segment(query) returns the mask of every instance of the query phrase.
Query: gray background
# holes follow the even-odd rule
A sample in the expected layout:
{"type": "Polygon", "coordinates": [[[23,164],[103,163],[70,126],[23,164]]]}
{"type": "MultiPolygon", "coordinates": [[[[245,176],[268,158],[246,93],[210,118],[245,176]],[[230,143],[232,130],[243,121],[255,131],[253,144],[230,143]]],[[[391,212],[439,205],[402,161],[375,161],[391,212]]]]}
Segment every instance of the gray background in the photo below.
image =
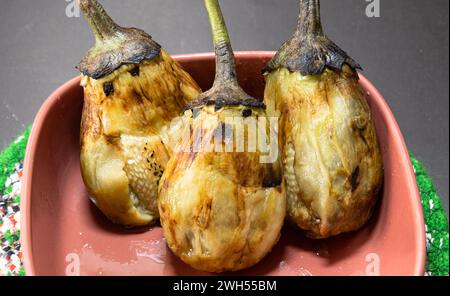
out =
{"type": "MultiPolygon", "coordinates": [[[[449,181],[449,27],[448,19],[449,0],[381,0],[381,18],[368,18],[365,14],[366,0],[322,0],[323,23],[327,34],[347,51],[365,68],[364,73],[376,86],[385,97],[393,111],[405,136],[408,147],[427,167],[435,181],[448,211],[449,181]]],[[[67,3],[63,0],[0,0],[0,149],[4,147],[30,124],[43,101],[59,85],[78,74],[74,67],[94,42],[84,18],[68,18],[65,12],[67,3]]],[[[122,25],[139,27],[148,32],[172,54],[211,51],[210,27],[201,0],[103,0],[102,2],[113,17],[122,25]]],[[[292,32],[296,22],[297,0],[221,0],[235,50],[276,50],[292,32]]]]}

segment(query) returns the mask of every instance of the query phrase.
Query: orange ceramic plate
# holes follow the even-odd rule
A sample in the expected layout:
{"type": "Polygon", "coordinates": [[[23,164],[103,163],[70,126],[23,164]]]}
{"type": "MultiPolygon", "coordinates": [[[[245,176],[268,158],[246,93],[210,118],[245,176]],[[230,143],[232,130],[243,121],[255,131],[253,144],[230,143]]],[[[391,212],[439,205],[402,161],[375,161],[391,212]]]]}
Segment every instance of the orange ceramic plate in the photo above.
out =
{"type": "MultiPolygon", "coordinates": [[[[30,275],[61,275],[70,274],[91,275],[191,275],[204,274],[190,268],[173,255],[165,244],[160,227],[129,231],[110,223],[89,200],[79,169],[79,129],[83,98],[82,89],[79,85],[79,78],[75,78],[56,90],[47,100],[36,117],[30,137],[25,160],[22,206],[22,240],[26,273],[30,275]]],[[[391,275],[422,275],[424,271],[425,253],[425,233],[422,209],[414,174],[403,138],[395,119],[384,99],[371,83],[361,75],[360,83],[365,90],[376,123],[385,165],[385,175],[383,195],[375,215],[367,225],[360,231],[321,241],[314,241],[307,238],[298,230],[285,226],[281,240],[264,260],[252,268],[238,273],[253,275],[391,275]]],[[[262,99],[264,84],[260,69],[273,56],[274,52],[237,52],[236,56],[240,82],[247,92],[262,99]]],[[[176,56],[176,58],[199,83],[203,89],[208,89],[214,76],[214,54],[207,53],[176,56]]]]}

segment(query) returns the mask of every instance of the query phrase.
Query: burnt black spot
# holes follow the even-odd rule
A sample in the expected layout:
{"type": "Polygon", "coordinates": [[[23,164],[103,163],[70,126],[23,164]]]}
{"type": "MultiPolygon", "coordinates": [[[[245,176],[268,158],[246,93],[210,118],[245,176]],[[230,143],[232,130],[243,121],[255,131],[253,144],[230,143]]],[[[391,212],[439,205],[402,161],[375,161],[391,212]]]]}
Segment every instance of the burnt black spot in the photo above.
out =
{"type": "Polygon", "coordinates": [[[140,69],[138,65],[137,67],[136,67],[129,71],[129,72],[133,77],[141,75],[140,74],[140,69]]]}
{"type": "Polygon", "coordinates": [[[358,179],[360,170],[359,165],[353,172],[351,176],[351,179],[352,191],[355,191],[358,186],[358,179]]]}
{"type": "Polygon", "coordinates": [[[114,87],[112,82],[107,82],[103,84],[103,90],[105,95],[108,96],[112,93],[114,92],[114,87]]]}
{"type": "Polygon", "coordinates": [[[252,110],[250,109],[245,109],[242,111],[242,115],[245,119],[246,118],[252,115],[252,110]]]}
{"type": "Polygon", "coordinates": [[[266,105],[264,103],[257,100],[253,98],[246,98],[248,99],[244,99],[240,104],[246,107],[251,107],[260,108],[265,110],[266,109],[266,105]]]}
{"type": "Polygon", "coordinates": [[[271,176],[266,176],[268,177],[264,178],[262,185],[263,188],[272,188],[277,187],[281,185],[281,178],[274,178],[271,176]]]}
{"type": "Polygon", "coordinates": [[[251,97],[243,98],[239,97],[233,97],[232,94],[227,94],[222,95],[218,94],[214,96],[207,96],[199,98],[193,102],[187,105],[184,109],[184,111],[191,109],[204,107],[205,106],[210,106],[215,105],[215,110],[216,112],[222,108],[226,106],[240,106],[256,108],[266,109],[266,105],[262,102],[251,97]]]}
{"type": "Polygon", "coordinates": [[[226,103],[224,99],[220,98],[216,100],[215,103],[215,109],[214,107],[215,112],[216,112],[223,108],[226,103]]]}

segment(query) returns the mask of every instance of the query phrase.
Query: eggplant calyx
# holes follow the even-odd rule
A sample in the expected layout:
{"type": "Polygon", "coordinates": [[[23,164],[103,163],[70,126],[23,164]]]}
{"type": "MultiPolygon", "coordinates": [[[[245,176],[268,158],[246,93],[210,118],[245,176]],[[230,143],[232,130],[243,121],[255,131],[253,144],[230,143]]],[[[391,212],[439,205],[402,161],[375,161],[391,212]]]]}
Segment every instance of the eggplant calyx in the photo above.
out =
{"type": "Polygon", "coordinates": [[[208,106],[215,105],[215,110],[219,110],[224,107],[231,106],[241,106],[253,108],[266,109],[266,105],[262,102],[250,96],[243,91],[240,87],[233,84],[225,85],[227,84],[215,84],[212,89],[209,90],[200,95],[197,99],[185,107],[185,110],[198,109],[208,106]]]}
{"type": "Polygon", "coordinates": [[[85,75],[95,79],[100,79],[110,74],[123,65],[130,64],[138,64],[145,60],[150,60],[160,55],[161,46],[153,40],[151,36],[139,29],[135,28],[123,28],[115,23],[106,12],[97,0],[80,0],[80,7],[94,33],[95,39],[95,47],[91,48],[76,68],[85,75]]]}
{"type": "Polygon", "coordinates": [[[299,0],[300,4],[300,10],[297,28],[292,37],[286,42],[282,46],[274,57],[261,72],[265,73],[269,73],[279,68],[287,68],[290,72],[295,72],[299,71],[303,76],[310,75],[318,75],[324,72],[326,68],[338,71],[339,72],[345,63],[353,69],[351,70],[362,69],[360,65],[355,61],[351,57],[324,34],[321,23],[320,14],[320,0],[299,0]]]}

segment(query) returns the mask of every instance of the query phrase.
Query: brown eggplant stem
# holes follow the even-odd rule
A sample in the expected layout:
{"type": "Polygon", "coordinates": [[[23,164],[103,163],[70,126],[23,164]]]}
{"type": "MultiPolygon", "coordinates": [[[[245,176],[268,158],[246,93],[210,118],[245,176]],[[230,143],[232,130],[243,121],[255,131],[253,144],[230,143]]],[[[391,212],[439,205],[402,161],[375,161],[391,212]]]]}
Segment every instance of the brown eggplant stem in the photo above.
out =
{"type": "Polygon", "coordinates": [[[315,36],[322,36],[324,35],[321,23],[320,10],[320,0],[299,0],[299,6],[300,10],[298,20],[297,29],[297,33],[300,37],[315,36]]]}
{"type": "Polygon", "coordinates": [[[118,31],[120,31],[120,27],[115,23],[107,13],[100,3],[96,0],[79,0],[80,8],[84,14],[94,33],[95,39],[97,43],[101,43],[111,38],[117,37],[118,31]]]}
{"type": "Polygon", "coordinates": [[[238,84],[236,72],[235,59],[228,32],[218,0],[204,0],[208,14],[212,32],[216,56],[216,69],[215,84],[225,82],[238,84]]]}
{"type": "Polygon", "coordinates": [[[355,60],[353,60],[349,55],[326,36],[323,31],[320,16],[320,0],[299,0],[299,6],[300,10],[299,14],[297,27],[294,34],[289,40],[285,42],[274,57],[263,70],[263,73],[269,73],[279,68],[285,68],[292,72],[299,71],[303,76],[310,75],[318,75],[329,69],[336,71],[341,71],[345,63],[354,70],[362,68],[355,60]]]}
{"type": "Polygon", "coordinates": [[[108,75],[123,65],[138,64],[145,60],[150,60],[160,55],[161,47],[159,44],[152,40],[151,36],[139,29],[135,28],[125,28],[118,25],[114,22],[97,0],[79,0],[80,7],[94,33],[95,39],[95,45],[88,52],[80,62],[77,67],[83,74],[94,79],[99,79],[108,75]]]}

